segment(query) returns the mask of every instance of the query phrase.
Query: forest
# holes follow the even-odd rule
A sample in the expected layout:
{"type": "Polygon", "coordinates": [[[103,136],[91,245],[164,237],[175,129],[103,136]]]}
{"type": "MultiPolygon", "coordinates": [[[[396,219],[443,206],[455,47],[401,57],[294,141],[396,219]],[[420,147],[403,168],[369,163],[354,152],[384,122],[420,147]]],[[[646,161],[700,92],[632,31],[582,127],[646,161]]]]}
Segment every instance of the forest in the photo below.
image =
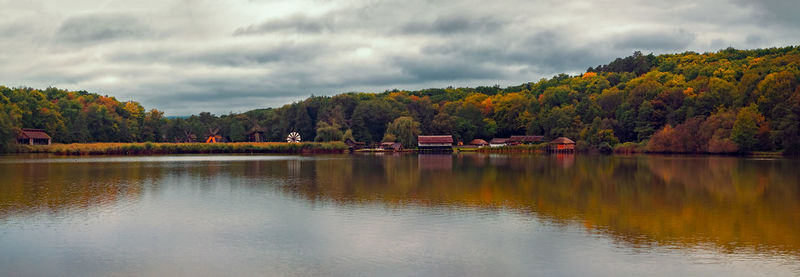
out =
{"type": "Polygon", "coordinates": [[[782,151],[790,156],[800,154],[800,46],[749,50],[726,49],[707,53],[686,52],[677,54],[645,55],[639,52],[589,69],[576,77],[561,73],[551,78],[509,87],[485,86],[470,88],[434,88],[411,91],[394,89],[379,93],[352,92],[331,96],[312,96],[304,100],[279,107],[220,115],[203,112],[187,117],[167,119],[162,111],[146,109],[134,101],[119,101],[115,98],[85,91],[70,91],[54,88],[40,90],[26,87],[12,88],[0,86],[0,151],[13,151],[16,132],[21,128],[45,129],[56,143],[113,142],[201,142],[210,134],[216,133],[229,142],[248,141],[247,132],[254,128],[263,128],[268,141],[284,141],[289,131],[299,132],[304,141],[338,141],[349,137],[363,142],[399,141],[406,145],[416,145],[416,134],[451,134],[457,141],[468,142],[474,138],[488,139],[522,134],[543,135],[548,139],[565,136],[577,141],[579,149],[609,152],[616,147],[636,146],[649,152],[672,153],[743,153],[755,151],[782,151]]]}

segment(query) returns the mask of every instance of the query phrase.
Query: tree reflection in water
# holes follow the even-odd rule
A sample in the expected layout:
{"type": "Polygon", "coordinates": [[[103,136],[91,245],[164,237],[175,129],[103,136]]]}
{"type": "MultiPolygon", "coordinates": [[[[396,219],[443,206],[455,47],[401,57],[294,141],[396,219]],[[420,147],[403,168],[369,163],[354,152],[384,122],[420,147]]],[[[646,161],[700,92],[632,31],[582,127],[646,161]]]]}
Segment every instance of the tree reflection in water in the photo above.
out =
{"type": "MultiPolygon", "coordinates": [[[[95,163],[50,162],[46,163],[0,163],[0,218],[41,213],[65,213],[94,209],[139,201],[147,194],[159,194],[164,179],[220,178],[234,182],[239,189],[277,191],[312,202],[323,201],[340,205],[381,204],[393,207],[445,207],[513,211],[553,224],[576,224],[589,231],[608,236],[629,247],[649,247],[653,245],[672,245],[680,247],[711,245],[719,251],[777,252],[798,255],[800,247],[800,174],[793,160],[762,160],[726,157],[644,156],[620,157],[616,156],[530,155],[393,155],[320,156],[298,159],[211,161],[164,163],[145,162],[95,163]]],[[[203,182],[203,186],[213,186],[214,182],[203,182]]],[[[202,192],[213,187],[200,187],[202,192]]]]}

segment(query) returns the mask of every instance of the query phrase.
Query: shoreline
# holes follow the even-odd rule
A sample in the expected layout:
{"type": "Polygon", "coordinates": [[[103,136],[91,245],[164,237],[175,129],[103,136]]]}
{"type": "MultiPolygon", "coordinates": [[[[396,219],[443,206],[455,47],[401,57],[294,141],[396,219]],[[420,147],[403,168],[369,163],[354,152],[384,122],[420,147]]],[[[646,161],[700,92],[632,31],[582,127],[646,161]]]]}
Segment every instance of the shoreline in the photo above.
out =
{"type": "MultiPolygon", "coordinates": [[[[267,142],[254,143],[250,142],[224,143],[156,143],[144,142],[142,143],[83,143],[40,145],[19,145],[15,150],[5,154],[48,154],[70,156],[103,155],[158,155],[181,154],[255,154],[259,153],[270,154],[343,154],[350,153],[347,145],[342,142],[303,142],[299,143],[267,142]]],[[[716,153],[667,153],[640,151],[615,151],[611,153],[604,153],[596,151],[576,151],[568,155],[608,155],[621,156],[644,155],[689,156],[722,156],[768,158],[791,158],[780,152],[716,153]]],[[[518,145],[516,146],[492,147],[466,147],[454,146],[451,154],[468,153],[495,154],[532,154],[547,155],[546,146],[540,145],[518,145]]],[[[395,153],[399,154],[420,153],[418,149],[404,149],[399,151],[376,149],[359,149],[352,153],[395,153]]]]}
{"type": "Polygon", "coordinates": [[[149,155],[172,154],[217,154],[240,153],[266,153],[289,154],[328,154],[343,153],[347,151],[347,145],[341,142],[326,142],[322,143],[314,142],[289,143],[277,142],[268,142],[254,143],[250,142],[230,143],[157,143],[146,142],[142,143],[85,143],[38,145],[20,145],[11,154],[39,153],[59,155],[149,155]]]}

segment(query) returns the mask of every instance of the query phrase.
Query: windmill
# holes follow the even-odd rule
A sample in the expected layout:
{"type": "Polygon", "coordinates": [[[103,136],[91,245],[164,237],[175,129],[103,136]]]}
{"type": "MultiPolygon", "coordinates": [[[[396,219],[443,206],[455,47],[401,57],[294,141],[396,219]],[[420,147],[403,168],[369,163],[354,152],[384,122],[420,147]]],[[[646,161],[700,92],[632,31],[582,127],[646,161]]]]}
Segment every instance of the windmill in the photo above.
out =
{"type": "Polygon", "coordinates": [[[295,132],[291,132],[287,137],[287,139],[286,139],[288,143],[298,143],[301,141],[301,137],[299,133],[295,132]]]}
{"type": "Polygon", "coordinates": [[[193,142],[197,139],[196,135],[192,134],[190,131],[186,130],[184,132],[183,141],[181,142],[189,142],[189,143],[193,142]]]}
{"type": "Polygon", "coordinates": [[[212,143],[223,142],[222,139],[222,137],[218,135],[219,129],[220,128],[213,129],[209,128],[209,135],[206,141],[206,143],[212,143]]]}

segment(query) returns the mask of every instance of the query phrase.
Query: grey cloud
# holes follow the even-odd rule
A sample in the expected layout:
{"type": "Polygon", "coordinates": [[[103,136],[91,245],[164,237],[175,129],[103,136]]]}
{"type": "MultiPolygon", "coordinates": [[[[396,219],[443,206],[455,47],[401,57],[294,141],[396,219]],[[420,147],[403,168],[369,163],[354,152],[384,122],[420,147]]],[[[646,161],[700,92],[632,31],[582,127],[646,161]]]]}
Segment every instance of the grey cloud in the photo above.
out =
{"type": "Polygon", "coordinates": [[[647,30],[640,30],[620,35],[614,39],[614,47],[621,48],[639,50],[647,52],[658,51],[674,51],[684,49],[696,40],[696,34],[682,29],[669,31],[647,30]]]}
{"type": "Polygon", "coordinates": [[[99,14],[93,14],[77,16],[69,18],[62,23],[56,32],[55,39],[60,42],[87,43],[120,39],[133,39],[146,37],[150,32],[149,28],[134,16],[126,14],[105,14],[101,13],[99,14]]]}
{"type": "Polygon", "coordinates": [[[593,41],[572,40],[561,32],[551,31],[542,31],[527,36],[508,38],[501,40],[489,42],[471,41],[458,41],[454,43],[443,43],[426,46],[422,49],[425,55],[447,55],[455,59],[459,59],[471,64],[490,63],[499,68],[522,67],[534,72],[561,72],[566,71],[571,72],[581,70],[593,64],[607,61],[608,54],[603,49],[598,47],[592,48],[593,41]]]}
{"type": "Polygon", "coordinates": [[[289,62],[293,63],[302,62],[306,62],[315,57],[326,52],[326,46],[303,44],[297,44],[288,43],[270,47],[234,47],[204,50],[195,52],[183,53],[179,53],[170,57],[169,60],[176,63],[202,64],[222,66],[245,66],[260,65],[278,62],[289,62]]]}
{"type": "Polygon", "coordinates": [[[743,6],[753,8],[754,10],[754,15],[762,22],[775,26],[781,26],[795,29],[800,27],[800,16],[798,16],[798,12],[800,12],[800,1],[790,0],[733,0],[743,6]]]}
{"type": "Polygon", "coordinates": [[[745,42],[749,45],[760,45],[764,43],[766,39],[762,36],[754,34],[752,34],[747,36],[745,42]]]}
{"type": "Polygon", "coordinates": [[[392,66],[398,67],[404,75],[412,79],[408,81],[422,82],[437,81],[454,81],[468,79],[490,79],[502,77],[502,71],[491,68],[485,64],[475,63],[465,60],[453,59],[449,57],[441,57],[437,58],[431,57],[421,57],[413,56],[411,57],[397,57],[391,62],[392,66]]]}
{"type": "Polygon", "coordinates": [[[508,23],[504,20],[488,16],[478,17],[470,17],[461,15],[459,16],[446,16],[438,17],[434,20],[430,21],[416,21],[408,23],[402,27],[401,32],[411,34],[429,34],[446,35],[464,33],[476,33],[495,32],[508,23]]]}
{"type": "Polygon", "coordinates": [[[536,80],[563,72],[573,73],[629,55],[635,50],[650,52],[714,51],[731,45],[737,48],[777,46],[799,44],[796,11],[800,10],[797,1],[685,0],[657,3],[641,0],[596,1],[586,2],[546,0],[532,4],[528,1],[424,0],[391,1],[386,0],[322,1],[315,0],[218,2],[209,0],[163,0],[113,1],[43,1],[41,6],[29,7],[27,1],[7,1],[0,11],[0,35],[9,39],[0,42],[0,85],[52,86],[93,91],[139,101],[148,107],[163,109],[168,115],[194,113],[203,110],[219,113],[282,105],[311,95],[327,95],[348,91],[382,91],[386,89],[417,89],[431,87],[488,85],[496,84],[513,85],[536,80]],[[638,26],[632,31],[619,31],[626,26],[638,26]]]}
{"type": "Polygon", "coordinates": [[[275,32],[282,32],[280,31],[303,33],[320,33],[324,31],[332,31],[334,28],[335,18],[333,15],[329,14],[319,17],[309,17],[302,14],[298,14],[290,17],[266,21],[260,24],[252,25],[235,30],[234,36],[252,35],[275,32]]]}

